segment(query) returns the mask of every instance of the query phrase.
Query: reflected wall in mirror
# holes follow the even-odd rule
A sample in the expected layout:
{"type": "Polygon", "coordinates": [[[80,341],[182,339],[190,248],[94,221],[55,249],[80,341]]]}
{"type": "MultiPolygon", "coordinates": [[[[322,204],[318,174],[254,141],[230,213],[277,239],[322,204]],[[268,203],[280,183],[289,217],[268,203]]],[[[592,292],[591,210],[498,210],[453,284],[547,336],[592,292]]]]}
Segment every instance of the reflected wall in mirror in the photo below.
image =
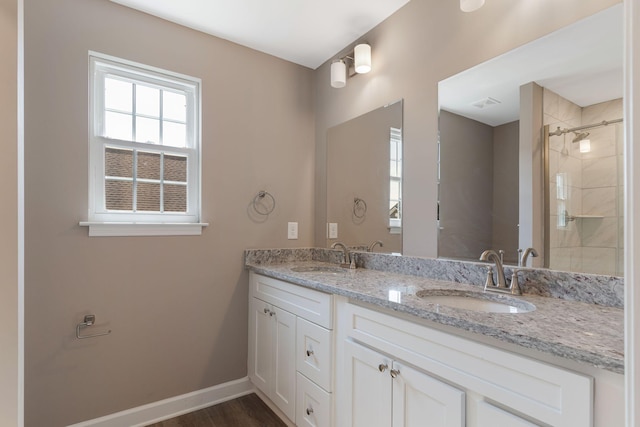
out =
{"type": "Polygon", "coordinates": [[[492,248],[504,251],[504,262],[511,263],[517,262],[518,238],[518,154],[519,122],[515,121],[494,127],[442,109],[439,117],[440,139],[439,233],[438,252],[440,257],[459,259],[476,260],[485,249],[492,248]]]}
{"type": "Polygon", "coordinates": [[[560,270],[601,274],[622,274],[621,194],[622,132],[614,126],[589,127],[583,131],[598,137],[593,154],[579,153],[579,141],[570,142],[579,135],[568,130],[621,118],[623,37],[623,6],[619,4],[512,51],[439,82],[440,126],[439,154],[438,257],[476,260],[484,249],[504,250],[506,263],[517,263],[517,249],[535,246],[541,256],[532,264],[560,270]],[[552,134],[558,127],[568,132],[545,139],[544,125],[549,125],[552,134]],[[567,215],[559,215],[558,202],[568,204],[567,215]],[[586,219],[587,213],[597,210],[605,212],[591,215],[603,217],[586,219]],[[560,187],[567,189],[560,200],[557,192],[560,187]],[[598,209],[590,205],[597,202],[598,209]]]}
{"type": "Polygon", "coordinates": [[[401,100],[372,111],[329,129],[327,135],[327,247],[338,241],[357,249],[391,253],[402,253],[402,124],[403,104],[401,100]]]}

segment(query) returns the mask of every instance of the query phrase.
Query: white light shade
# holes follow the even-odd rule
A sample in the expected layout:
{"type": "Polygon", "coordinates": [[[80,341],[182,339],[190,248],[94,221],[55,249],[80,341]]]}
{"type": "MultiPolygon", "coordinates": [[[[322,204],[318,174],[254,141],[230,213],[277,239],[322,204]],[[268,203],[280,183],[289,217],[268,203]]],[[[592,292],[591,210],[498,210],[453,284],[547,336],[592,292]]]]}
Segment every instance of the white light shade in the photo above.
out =
{"type": "Polygon", "coordinates": [[[368,73],[371,69],[371,47],[367,44],[360,44],[355,46],[354,51],[354,63],[355,71],[360,74],[364,73],[368,73]]]}
{"type": "Polygon", "coordinates": [[[346,84],[346,65],[344,61],[340,60],[331,64],[331,86],[335,88],[343,88],[346,84]]]}
{"type": "Polygon", "coordinates": [[[472,12],[477,10],[483,6],[485,2],[485,0],[460,0],[460,9],[464,12],[472,12]]]}
{"type": "Polygon", "coordinates": [[[582,153],[587,153],[591,151],[590,142],[590,140],[588,139],[584,139],[580,141],[580,146],[579,151],[582,153]]]}

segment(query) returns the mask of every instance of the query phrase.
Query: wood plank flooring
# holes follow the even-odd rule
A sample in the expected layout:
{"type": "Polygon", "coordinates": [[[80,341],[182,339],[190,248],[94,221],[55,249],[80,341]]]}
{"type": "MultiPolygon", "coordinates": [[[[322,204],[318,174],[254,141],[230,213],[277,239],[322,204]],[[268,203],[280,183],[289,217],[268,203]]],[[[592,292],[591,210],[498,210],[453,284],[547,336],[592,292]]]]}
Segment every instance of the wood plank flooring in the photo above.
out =
{"type": "Polygon", "coordinates": [[[287,427],[272,410],[255,394],[250,394],[223,403],[167,420],[147,426],[148,427],[287,427]]]}

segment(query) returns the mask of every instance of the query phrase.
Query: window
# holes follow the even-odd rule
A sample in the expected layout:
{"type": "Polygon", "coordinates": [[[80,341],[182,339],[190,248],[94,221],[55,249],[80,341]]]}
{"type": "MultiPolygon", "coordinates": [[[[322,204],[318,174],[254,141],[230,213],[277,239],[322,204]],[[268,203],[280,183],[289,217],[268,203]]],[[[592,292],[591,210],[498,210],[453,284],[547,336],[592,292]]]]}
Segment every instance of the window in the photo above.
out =
{"type": "Polygon", "coordinates": [[[391,127],[390,130],[390,181],[389,204],[389,222],[390,232],[393,234],[398,233],[401,226],[402,216],[402,138],[401,129],[391,127]]]}
{"type": "MultiPolygon", "coordinates": [[[[199,80],[150,67],[92,53],[90,57],[90,190],[89,222],[82,225],[93,225],[101,223],[170,224],[190,224],[207,225],[200,223],[200,169],[199,80]]],[[[191,233],[166,233],[171,234],[195,234],[191,233]]]]}

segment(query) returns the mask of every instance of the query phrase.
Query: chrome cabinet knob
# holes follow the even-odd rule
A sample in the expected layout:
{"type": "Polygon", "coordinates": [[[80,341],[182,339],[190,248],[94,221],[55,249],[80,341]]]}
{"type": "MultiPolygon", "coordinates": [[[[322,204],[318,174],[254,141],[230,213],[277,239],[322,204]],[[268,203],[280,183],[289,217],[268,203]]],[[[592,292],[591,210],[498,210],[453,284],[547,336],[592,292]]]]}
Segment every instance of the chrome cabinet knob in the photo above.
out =
{"type": "Polygon", "coordinates": [[[312,350],[306,350],[306,354],[308,358],[309,357],[313,355],[314,353],[314,351],[312,350]]]}
{"type": "Polygon", "coordinates": [[[309,415],[313,414],[314,412],[313,408],[311,407],[310,407],[306,409],[306,414],[309,415]]]}
{"type": "Polygon", "coordinates": [[[271,311],[267,308],[264,308],[264,312],[265,314],[269,314],[270,312],[271,311]]]}
{"type": "Polygon", "coordinates": [[[378,368],[380,372],[384,372],[388,367],[388,365],[386,364],[380,364],[378,367],[378,368]]]}
{"type": "Polygon", "coordinates": [[[391,369],[390,372],[391,377],[395,379],[400,373],[400,371],[395,369],[391,369]]]}

